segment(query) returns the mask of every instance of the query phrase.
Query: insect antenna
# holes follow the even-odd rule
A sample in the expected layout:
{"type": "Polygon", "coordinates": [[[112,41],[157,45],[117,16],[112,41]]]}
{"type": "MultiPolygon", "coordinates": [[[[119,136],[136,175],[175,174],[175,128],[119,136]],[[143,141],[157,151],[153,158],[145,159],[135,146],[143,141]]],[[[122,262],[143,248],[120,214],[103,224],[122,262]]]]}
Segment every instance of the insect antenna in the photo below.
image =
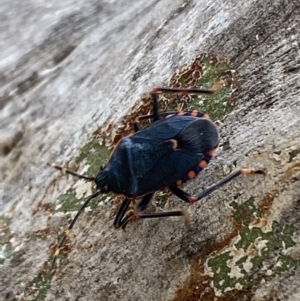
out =
{"type": "Polygon", "coordinates": [[[82,175],[79,174],[73,171],[68,169],[55,164],[56,163],[48,163],[48,165],[56,169],[61,171],[64,174],[70,174],[76,177],[84,179],[88,181],[94,181],[95,179],[95,177],[90,177],[82,175]]]}
{"type": "Polygon", "coordinates": [[[75,216],[71,222],[69,226],[65,231],[64,235],[56,248],[53,259],[50,269],[50,273],[51,272],[55,264],[57,258],[60,253],[60,251],[62,248],[74,225],[81,214],[92,199],[95,198],[101,194],[102,194],[102,191],[100,190],[95,193],[89,196],[84,203],[75,216]]]}

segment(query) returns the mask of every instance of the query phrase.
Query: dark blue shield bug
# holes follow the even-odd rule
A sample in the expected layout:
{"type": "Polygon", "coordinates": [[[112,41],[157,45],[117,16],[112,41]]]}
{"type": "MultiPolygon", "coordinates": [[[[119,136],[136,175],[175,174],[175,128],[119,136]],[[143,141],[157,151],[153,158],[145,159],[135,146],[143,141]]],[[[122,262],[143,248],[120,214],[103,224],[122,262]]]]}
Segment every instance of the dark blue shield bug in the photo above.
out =
{"type": "Polygon", "coordinates": [[[159,112],[158,103],[158,94],[165,93],[191,94],[200,93],[211,94],[215,91],[193,88],[187,89],[160,87],[151,91],[153,106],[152,114],[139,117],[134,124],[135,134],[121,139],[112,154],[107,164],[101,167],[101,170],[96,177],[83,176],[55,164],[50,164],[55,168],[83,179],[94,181],[98,189],[93,195],[89,196],[70,224],[58,246],[55,253],[53,264],[76,221],[81,213],[91,200],[102,193],[112,192],[123,195],[124,199],[114,221],[114,228],[125,228],[129,220],[140,218],[151,218],[184,215],[183,211],[144,213],[155,191],[168,187],[176,196],[186,202],[193,203],[201,199],[241,174],[264,174],[261,170],[240,169],[216,184],[196,195],[192,196],[180,188],[183,183],[195,177],[201,170],[207,166],[214,153],[219,141],[217,126],[210,120],[206,114],[197,111],[177,112],[159,112]],[[131,201],[138,197],[142,197],[141,202],[137,205],[135,210],[128,210],[131,201]],[[151,119],[152,123],[148,127],[142,128],[139,121],[144,119],[151,119]]]}

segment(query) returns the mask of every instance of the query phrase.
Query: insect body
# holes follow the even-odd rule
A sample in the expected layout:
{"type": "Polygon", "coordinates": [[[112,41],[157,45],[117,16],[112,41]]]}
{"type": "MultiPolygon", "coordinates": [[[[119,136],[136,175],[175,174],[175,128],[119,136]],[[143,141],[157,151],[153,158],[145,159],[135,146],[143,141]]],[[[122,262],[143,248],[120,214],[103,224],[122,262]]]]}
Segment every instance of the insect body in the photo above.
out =
{"type": "Polygon", "coordinates": [[[206,167],[213,155],[219,141],[219,135],[215,124],[210,120],[206,114],[197,111],[177,112],[159,112],[158,105],[158,93],[171,92],[185,94],[203,93],[210,94],[215,90],[167,88],[154,88],[151,93],[153,104],[153,112],[149,115],[140,116],[134,124],[135,134],[121,139],[111,156],[107,164],[101,170],[95,178],[83,176],[51,163],[55,168],[78,177],[95,182],[98,191],[89,197],[76,215],[59,244],[55,254],[54,262],[65,240],[79,216],[90,200],[103,193],[111,191],[125,196],[114,221],[115,228],[125,227],[129,220],[139,218],[149,218],[184,215],[183,211],[144,213],[155,191],[167,187],[177,196],[186,202],[193,203],[201,199],[241,174],[264,173],[260,171],[244,169],[236,171],[223,180],[200,193],[194,196],[182,190],[179,186],[188,180],[195,177],[202,169],[206,167]],[[127,211],[132,199],[142,197],[141,201],[137,206],[135,211],[127,211]],[[154,122],[143,129],[140,125],[139,120],[150,119],[154,122]]]}
{"type": "Polygon", "coordinates": [[[122,139],[113,153],[106,167],[96,176],[95,181],[98,189],[107,186],[110,191],[132,198],[147,194],[158,190],[165,187],[176,186],[176,182],[185,179],[191,169],[198,173],[200,169],[199,163],[211,152],[215,149],[218,143],[218,133],[215,125],[208,119],[190,116],[190,112],[186,112],[184,116],[174,115],[156,122],[144,129],[131,136],[122,139]]]}

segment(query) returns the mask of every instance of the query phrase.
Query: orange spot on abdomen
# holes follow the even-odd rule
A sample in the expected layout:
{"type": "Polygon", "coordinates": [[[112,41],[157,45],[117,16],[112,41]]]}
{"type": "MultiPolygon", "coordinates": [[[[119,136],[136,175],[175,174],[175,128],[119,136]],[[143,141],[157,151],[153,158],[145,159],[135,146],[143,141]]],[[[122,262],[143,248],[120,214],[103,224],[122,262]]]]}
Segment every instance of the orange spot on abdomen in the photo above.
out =
{"type": "Polygon", "coordinates": [[[183,183],[184,182],[180,179],[176,181],[176,185],[179,186],[181,186],[183,183]]]}
{"type": "Polygon", "coordinates": [[[208,155],[212,156],[211,157],[215,156],[216,150],[217,149],[211,149],[208,153],[208,155]]]}
{"type": "Polygon", "coordinates": [[[196,175],[196,172],[193,170],[192,170],[188,172],[188,175],[189,179],[193,179],[196,175]]]}
{"type": "Polygon", "coordinates": [[[206,168],[208,164],[205,160],[201,160],[199,163],[199,165],[202,169],[206,168]]]}

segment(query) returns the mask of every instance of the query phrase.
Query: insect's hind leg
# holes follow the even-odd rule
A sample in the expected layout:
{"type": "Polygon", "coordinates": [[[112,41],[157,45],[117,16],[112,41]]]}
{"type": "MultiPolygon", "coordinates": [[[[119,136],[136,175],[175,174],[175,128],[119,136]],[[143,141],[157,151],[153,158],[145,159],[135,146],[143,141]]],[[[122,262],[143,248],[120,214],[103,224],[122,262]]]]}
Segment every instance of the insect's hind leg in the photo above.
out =
{"type": "Polygon", "coordinates": [[[134,128],[135,132],[139,132],[142,128],[139,122],[144,119],[151,119],[152,123],[159,120],[161,116],[164,116],[177,113],[178,112],[165,112],[159,113],[159,105],[158,96],[159,94],[168,93],[189,94],[211,94],[215,92],[219,89],[219,85],[210,90],[209,89],[187,88],[183,88],[161,87],[156,87],[152,89],[150,93],[152,100],[152,114],[146,115],[145,115],[138,117],[134,123],[134,128]]]}
{"type": "Polygon", "coordinates": [[[241,169],[234,172],[219,182],[213,185],[207,189],[203,191],[197,195],[193,196],[186,192],[176,186],[170,187],[171,191],[178,197],[186,202],[190,203],[194,203],[198,201],[211,193],[216,190],[228,183],[240,175],[243,174],[247,175],[252,174],[260,174],[265,175],[264,171],[260,170],[245,169],[241,169]]]}
{"type": "Polygon", "coordinates": [[[183,88],[163,87],[156,87],[151,90],[150,94],[152,98],[153,106],[152,112],[153,118],[153,122],[154,122],[160,119],[159,109],[158,96],[159,94],[168,93],[187,94],[211,94],[215,92],[220,87],[214,87],[217,89],[209,89],[189,88],[183,88]]]}
{"type": "Polygon", "coordinates": [[[207,89],[187,88],[182,88],[162,87],[156,87],[151,90],[150,94],[152,99],[153,106],[152,111],[152,115],[151,113],[153,122],[154,122],[160,119],[159,109],[158,96],[160,94],[167,93],[188,94],[211,94],[215,92],[217,90],[212,89],[212,90],[207,89]]]}
{"type": "Polygon", "coordinates": [[[146,115],[141,116],[137,117],[134,123],[134,128],[135,132],[137,132],[141,130],[142,128],[140,124],[140,120],[148,119],[152,119],[151,120],[152,123],[159,120],[160,118],[159,114],[158,95],[154,93],[150,93],[151,95],[153,108],[152,109],[152,114],[146,115]]]}
{"type": "MultiPolygon", "coordinates": [[[[149,119],[154,119],[155,114],[149,114],[147,115],[142,115],[137,117],[134,123],[134,128],[135,132],[142,130],[142,128],[139,121],[149,119]]],[[[172,115],[178,113],[175,111],[170,111],[168,112],[161,112],[158,114],[159,118],[158,116],[159,120],[161,116],[163,116],[172,115]]]]}

